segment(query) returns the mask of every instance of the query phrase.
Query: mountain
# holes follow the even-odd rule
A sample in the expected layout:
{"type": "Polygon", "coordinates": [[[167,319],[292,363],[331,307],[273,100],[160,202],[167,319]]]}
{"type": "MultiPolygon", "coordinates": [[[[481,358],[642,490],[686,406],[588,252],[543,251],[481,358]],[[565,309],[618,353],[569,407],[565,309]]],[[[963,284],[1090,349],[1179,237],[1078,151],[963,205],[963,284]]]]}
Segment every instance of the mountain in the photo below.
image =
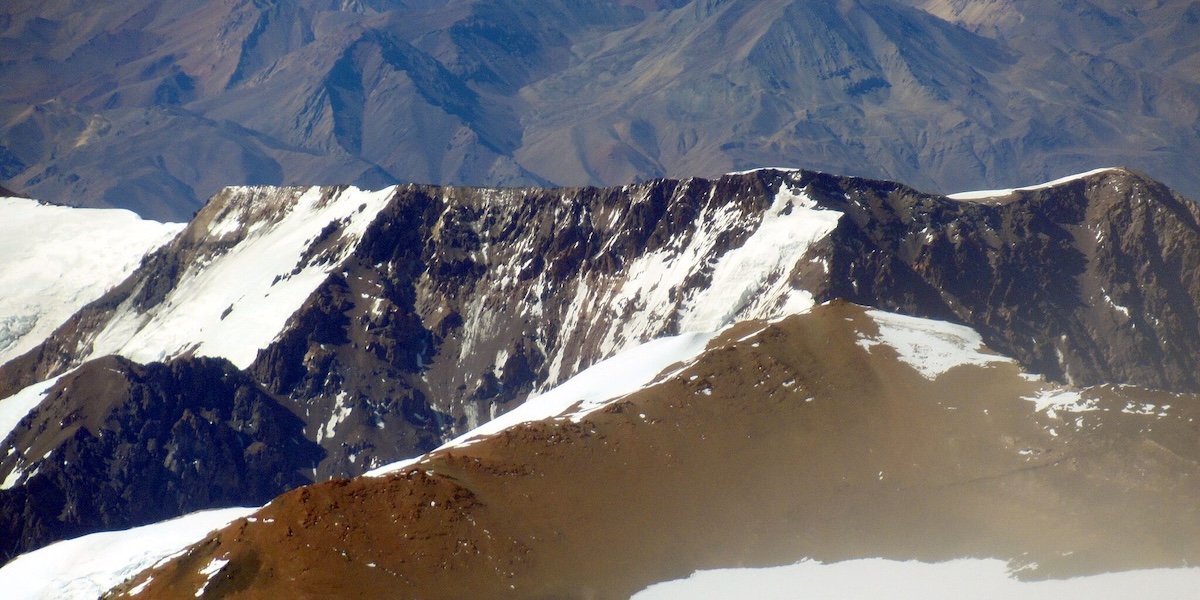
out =
{"type": "Polygon", "coordinates": [[[615,188],[467,188],[406,185],[369,193],[353,188],[230,188],[213,198],[173,240],[148,252],[129,276],[67,319],[38,346],[0,366],[0,408],[8,424],[0,443],[0,516],[8,557],[85,532],[136,526],[206,508],[259,504],[300,485],[351,476],[427,452],[496,418],[520,418],[522,405],[608,357],[643,346],[644,377],[652,378],[680,356],[645,344],[673,336],[697,353],[710,335],[741,322],[778,319],[837,301],[970,326],[989,347],[1027,370],[1068,386],[1137,386],[1125,390],[1133,406],[1168,404],[1159,394],[1197,394],[1197,262],[1200,258],[1200,209],[1159,183],[1128,169],[1101,169],[1040,186],[949,198],[892,183],[797,170],[766,169],[730,174],[715,180],[660,180],[615,188]]]}
{"type": "MultiPolygon", "coordinates": [[[[987,555],[1021,576],[1057,585],[1018,585],[990,567],[987,583],[970,579],[959,587],[993,598],[997,582],[1021,599],[1044,587],[1059,594],[1124,581],[1125,592],[1139,584],[1184,599],[1197,570],[1161,571],[1195,561],[1195,397],[1124,386],[1065,387],[1024,372],[1010,359],[989,351],[970,328],[834,302],[773,321],[746,321],[698,340],[661,339],[613,356],[537,399],[417,460],[404,461],[360,478],[329,482],[290,492],[258,510],[202,514],[124,534],[103,534],[45,548],[0,569],[0,582],[9,582],[18,568],[46,575],[75,570],[82,578],[57,580],[58,589],[106,589],[90,582],[122,583],[106,597],[463,597],[625,597],[654,583],[715,567],[874,558],[936,562],[987,555]],[[106,542],[128,558],[81,570],[58,558],[106,542]],[[1115,577],[1062,581],[1066,576],[1132,570],[1115,577]],[[201,527],[226,524],[205,538],[201,527]]],[[[940,574],[966,568],[958,562],[938,566],[940,574]]],[[[878,597],[909,598],[888,587],[878,597]]]]}
{"type": "Polygon", "coordinates": [[[997,557],[1037,578],[1195,564],[1197,447],[1194,439],[1195,397],[1111,385],[1074,391],[1025,375],[1013,361],[989,352],[968,328],[833,303],[775,321],[745,321],[717,335],[698,356],[678,362],[636,392],[447,446],[385,476],[326,482],[291,492],[121,585],[109,597],[168,598],[219,597],[565,597],[624,598],[652,583],[722,566],[787,564],[805,558],[827,562],[866,557],[933,562],[969,556],[997,557]]]}
{"type": "Polygon", "coordinates": [[[22,354],[45,340],[62,321],[129,275],[145,255],[173,238],[183,226],[143,220],[125,210],[70,209],[15,197],[2,197],[0,205],[4,218],[0,225],[0,285],[5,291],[0,297],[0,364],[22,354]]]}
{"type": "Polygon", "coordinates": [[[764,164],[802,164],[831,172],[898,180],[941,193],[1045,180],[1104,164],[1128,164],[1197,199],[1197,117],[1200,113],[1200,47],[1191,33],[1200,16],[1190,0],[1069,2],[920,0],[857,0],[832,4],[785,0],[625,0],[603,3],[557,0],[532,5],[510,0],[293,0],[197,2],[101,1],[82,7],[63,1],[13,0],[1,8],[0,121],[0,183],[29,195],[62,203],[128,208],[150,218],[185,221],[224,185],[303,185],[349,183],[370,190],[401,182],[481,186],[618,185],[641,179],[705,177],[764,164]]]}

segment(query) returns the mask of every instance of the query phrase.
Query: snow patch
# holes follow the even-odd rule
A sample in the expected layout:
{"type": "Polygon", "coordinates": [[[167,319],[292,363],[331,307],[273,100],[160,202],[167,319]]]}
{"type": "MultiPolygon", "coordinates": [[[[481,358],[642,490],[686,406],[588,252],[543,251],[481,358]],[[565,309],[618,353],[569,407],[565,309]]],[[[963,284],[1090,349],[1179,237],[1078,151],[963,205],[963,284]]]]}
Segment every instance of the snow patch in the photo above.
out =
{"type": "Polygon", "coordinates": [[[199,598],[203,596],[204,592],[213,579],[230,561],[226,558],[220,558],[214,557],[206,566],[200,569],[199,574],[206,576],[206,581],[196,590],[195,597],[199,598]]]}
{"type": "Polygon", "coordinates": [[[757,167],[750,169],[730,172],[726,175],[746,175],[765,171],[788,172],[797,172],[801,169],[790,167],[757,167]]]}
{"type": "Polygon", "coordinates": [[[1073,413],[1089,412],[1100,410],[1095,399],[1084,399],[1082,393],[1078,391],[1055,388],[1040,391],[1036,396],[1028,396],[1022,398],[1034,403],[1036,412],[1046,412],[1049,416],[1054,417],[1058,411],[1073,413]]]}
{"type": "Polygon", "coordinates": [[[318,431],[316,440],[318,443],[327,438],[331,438],[335,435],[337,426],[341,424],[352,413],[353,407],[345,402],[346,394],[343,390],[337,396],[335,400],[335,407],[328,420],[318,431]]]}
{"type": "Polygon", "coordinates": [[[108,590],[140,572],[178,554],[211,532],[257,510],[253,508],[230,508],[196,513],[168,521],[122,531],[102,532],[60,542],[20,556],[0,569],[0,587],[6,600],[94,600],[108,590]]]}
{"type": "Polygon", "coordinates": [[[1024,187],[1005,189],[970,191],[956,193],[947,195],[950,199],[961,200],[975,200],[1008,196],[1018,191],[1030,191],[1048,188],[1068,183],[1073,181],[1116,169],[1115,167],[1105,167],[1064,177],[1040,184],[1024,187]]]}
{"type": "Polygon", "coordinates": [[[1181,600],[1194,598],[1200,586],[1200,568],[1156,569],[1112,573],[1061,580],[1022,581],[1015,579],[1007,563],[997,559],[962,559],[941,563],[904,562],[873,558],[826,564],[809,561],[783,567],[727,569],[700,571],[685,579],[656,584],[634,595],[631,600],[723,600],[729,598],[753,598],[757,600],[834,600],[868,598],[875,600],[961,600],[1059,600],[1066,598],[1097,600],[1121,600],[1151,596],[1160,600],[1181,600]]]}
{"type": "Polygon", "coordinates": [[[962,365],[972,365],[983,366],[994,363],[1012,363],[1012,358],[980,352],[983,342],[979,334],[969,327],[933,320],[906,316],[875,310],[868,310],[867,314],[873,319],[879,330],[878,336],[861,336],[857,343],[867,351],[876,346],[885,345],[895,350],[901,359],[931,381],[954,367],[962,365]]]}
{"type": "MultiPolygon", "coordinates": [[[[4,441],[11,434],[18,424],[28,413],[39,405],[51,389],[65,374],[48,380],[28,386],[10,397],[0,400],[0,442],[4,441]]],[[[0,489],[7,489],[7,481],[5,486],[0,489]]]]}

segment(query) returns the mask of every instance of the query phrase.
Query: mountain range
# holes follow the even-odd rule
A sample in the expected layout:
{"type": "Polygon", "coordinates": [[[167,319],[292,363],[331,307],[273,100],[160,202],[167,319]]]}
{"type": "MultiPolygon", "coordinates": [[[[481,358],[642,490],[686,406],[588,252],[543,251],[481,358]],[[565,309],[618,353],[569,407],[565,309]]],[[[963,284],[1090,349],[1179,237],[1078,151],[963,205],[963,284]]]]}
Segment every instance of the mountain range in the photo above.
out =
{"type": "Polygon", "coordinates": [[[253,507],[153,525],[170,542],[159,551],[131,541],[113,568],[62,584],[119,597],[622,597],[701,569],[867,559],[939,561],[984,557],[1001,560],[1024,578],[1046,579],[1197,564],[1197,405],[1200,331],[1200,208],[1161,183],[1127,168],[1104,168],[1035,186],[942,196],[897,183],[802,170],[756,169],[709,179],[662,179],[610,188],[480,188],[404,185],[369,192],[352,187],[230,187],[215,196],[185,225],[154,223],[120,210],[71,209],[13,198],[0,208],[23,219],[11,232],[0,280],[31,282],[54,248],[81,256],[112,245],[113,230],[130,231],[120,252],[45,280],[45,292],[0,303],[12,350],[0,357],[0,537],[7,560],[0,584],[15,587],[30,563],[68,565],[63,548],[115,545],[78,535],[141,526],[208,508],[253,507]]]}
{"type": "Polygon", "coordinates": [[[1195,199],[1200,114],[1200,7],[1190,0],[988,0],[850,0],[828,3],[793,0],[651,0],[518,2],[510,0],[222,0],[215,2],[12,0],[0,9],[0,183],[29,196],[64,204],[126,208],[156,220],[185,221],[224,186],[346,184],[376,190],[399,182],[483,186],[616,186],[661,178],[715,177],[730,170],[774,164],[798,164],[835,173],[903,181],[929,191],[947,192],[1041,181],[1107,164],[1131,165],[1195,199]]]}

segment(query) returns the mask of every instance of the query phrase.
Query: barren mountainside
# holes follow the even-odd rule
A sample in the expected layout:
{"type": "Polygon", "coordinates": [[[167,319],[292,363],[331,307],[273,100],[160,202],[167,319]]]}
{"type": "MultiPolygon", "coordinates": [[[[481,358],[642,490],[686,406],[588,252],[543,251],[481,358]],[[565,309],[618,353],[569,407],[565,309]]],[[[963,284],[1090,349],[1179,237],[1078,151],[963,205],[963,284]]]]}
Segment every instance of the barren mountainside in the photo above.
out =
{"type": "Polygon", "coordinates": [[[398,182],[483,186],[612,185],[659,178],[713,177],[733,169],[782,164],[905,182],[941,193],[1042,181],[1109,163],[1132,166],[1195,198],[1200,47],[1194,33],[1200,14],[1192,1],[860,0],[832,3],[783,0],[589,2],[562,0],[533,4],[511,0],[185,1],[140,0],[88,2],[12,0],[0,8],[0,138],[0,183],[27,195],[61,203],[129,208],[147,217],[183,221],[225,185],[312,185],[344,182],[373,190],[398,182]]]}
{"type": "MultiPolygon", "coordinates": [[[[1016,359],[986,414],[1026,407],[993,434],[1047,436],[1022,396],[1038,397],[1038,386],[1013,374],[1020,368],[1073,389],[1089,389],[1109,411],[1168,404],[1185,410],[1195,392],[1200,210],[1165,186],[1129,169],[1104,169],[1033,188],[949,198],[898,184],[798,170],[761,169],[713,179],[659,180],[619,188],[505,188],[501,189],[405,185],[368,193],[354,188],[229,188],[216,196],[168,244],[149,249],[136,270],[101,297],[75,313],[38,346],[0,366],[0,408],[12,431],[0,431],[0,516],[9,557],[70,535],[124,528],[207,507],[257,504],[303,484],[357,475],[392,462],[419,456],[553,388],[600,361],[674,334],[709,336],[737,323],[778,319],[839,301],[969,326],[992,351],[1016,359]]],[[[1137,437],[1087,439],[1088,485],[1103,494],[1118,481],[1097,475],[1117,468],[1111,444],[1136,444],[1137,437]]],[[[1165,441],[1154,439],[1186,471],[1194,454],[1171,411],[1165,441]]],[[[780,380],[849,382],[845,364],[825,365],[780,380]]],[[[812,317],[817,332],[856,316],[852,306],[837,304],[812,317]]],[[[651,584],[659,576],[721,563],[703,560],[620,585],[651,584]]],[[[753,376],[742,363],[720,369],[720,381],[753,376]]],[[[1133,450],[1132,460],[1175,461],[1157,450],[1133,450]]],[[[758,404],[754,382],[736,383],[745,396],[737,401],[758,404]]],[[[811,330],[795,342],[801,349],[825,342],[811,330]]],[[[730,334],[696,361],[715,360],[730,334]]],[[[1106,416],[1122,432],[1131,416],[1106,416]]],[[[909,403],[941,392],[913,391],[909,403]]],[[[799,360],[782,350],[770,360],[799,360]]]]}
{"type": "Polygon", "coordinates": [[[1108,386],[1077,395],[1022,376],[1013,362],[986,353],[974,364],[950,364],[943,373],[923,373],[938,356],[897,357],[906,347],[870,342],[900,331],[959,344],[960,331],[835,302],[776,322],[746,321],[720,335],[695,359],[676,365],[652,384],[579,418],[559,418],[518,425],[478,440],[442,449],[392,474],[323,483],[291,492],[117,588],[108,598],[209,598],[340,597],[381,598],[624,598],[654,582],[683,577],[700,568],[784,564],[806,559],[833,561],[869,556],[933,562],[966,556],[1001,558],[1030,577],[1051,578],[1106,571],[1193,564],[1197,557],[1196,482],[1195,397],[1108,386]]]}

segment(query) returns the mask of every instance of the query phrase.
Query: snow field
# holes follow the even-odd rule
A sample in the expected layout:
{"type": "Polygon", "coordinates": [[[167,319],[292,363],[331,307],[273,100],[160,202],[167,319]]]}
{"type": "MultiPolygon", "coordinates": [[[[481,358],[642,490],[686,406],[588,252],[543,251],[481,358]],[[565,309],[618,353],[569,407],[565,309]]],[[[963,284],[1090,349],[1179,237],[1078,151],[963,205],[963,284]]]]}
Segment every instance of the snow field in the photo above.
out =
{"type": "Polygon", "coordinates": [[[243,370],[253,361],[258,351],[271,343],[287,322],[338,263],[307,265],[293,276],[299,258],[327,224],[340,220],[346,222],[341,238],[350,241],[341,257],[349,253],[393,193],[394,187],[370,193],[350,188],[331,201],[322,201],[323,189],[314,187],[302,193],[277,221],[235,222],[237,215],[213,224],[209,231],[227,234],[242,227],[248,232],[241,242],[205,265],[189,265],[180,282],[164,301],[143,315],[126,306],[96,338],[91,357],[118,354],[142,363],[162,360],[188,352],[204,356],[224,357],[243,370]]]}
{"type": "Polygon", "coordinates": [[[875,558],[825,564],[809,561],[788,566],[754,569],[724,569],[696,572],[689,578],[656,584],[634,595],[631,600],[723,600],[734,598],[765,600],[1053,600],[1077,599],[1098,600],[1126,600],[1132,598],[1154,598],[1158,600],[1177,600],[1194,599],[1200,587],[1200,568],[1144,570],[1104,574],[1063,580],[1021,581],[1014,578],[1006,562],[995,559],[963,559],[942,563],[902,562],[875,558]]]}
{"type": "Polygon", "coordinates": [[[21,198],[0,198],[0,364],[24,353],[42,342],[72,314],[126,278],[140,263],[142,257],[171,240],[184,228],[184,224],[147,221],[127,210],[111,209],[86,209],[47,205],[21,198]]]}
{"type": "Polygon", "coordinates": [[[879,330],[878,336],[862,336],[857,344],[867,350],[879,345],[885,345],[895,350],[902,361],[911,366],[931,381],[955,366],[969,364],[981,366],[993,363],[1012,363],[1012,359],[999,355],[982,353],[978,350],[984,347],[981,336],[971,328],[946,322],[917,318],[876,310],[868,310],[867,314],[874,320],[879,330]]]}
{"type": "Polygon", "coordinates": [[[1032,191],[1060,185],[1115,169],[1115,167],[1104,167],[1085,172],[1067,176],[1047,182],[1025,187],[1005,189],[968,191],[950,194],[946,197],[957,200],[976,200],[1008,196],[1018,191],[1032,191]]]}

